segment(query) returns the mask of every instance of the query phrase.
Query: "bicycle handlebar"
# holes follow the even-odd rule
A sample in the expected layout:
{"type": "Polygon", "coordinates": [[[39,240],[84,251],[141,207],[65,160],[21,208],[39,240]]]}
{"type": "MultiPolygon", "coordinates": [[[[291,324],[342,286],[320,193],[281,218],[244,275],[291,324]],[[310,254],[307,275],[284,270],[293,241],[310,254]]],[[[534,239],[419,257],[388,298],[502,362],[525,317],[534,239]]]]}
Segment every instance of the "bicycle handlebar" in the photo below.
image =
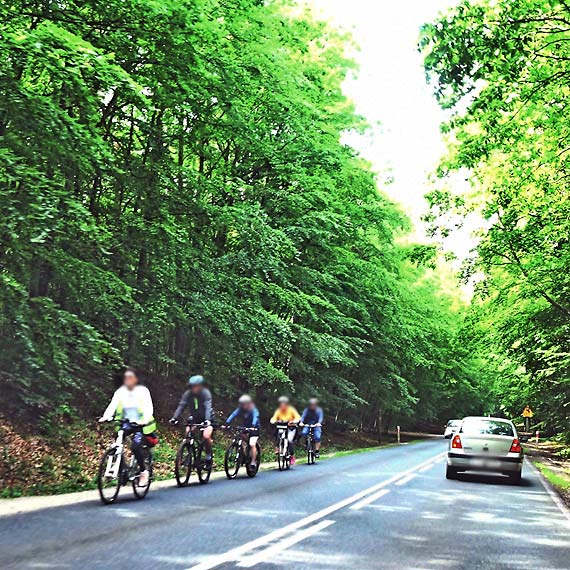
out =
{"type": "Polygon", "coordinates": [[[205,422],[197,423],[187,422],[184,424],[188,427],[195,428],[199,428],[214,427],[212,423],[209,421],[203,421],[205,422]]]}
{"type": "Polygon", "coordinates": [[[229,431],[240,431],[244,432],[253,431],[257,431],[260,429],[257,427],[253,427],[237,426],[225,425],[227,426],[223,426],[220,428],[229,431]]]}
{"type": "Polygon", "coordinates": [[[126,419],[117,419],[113,418],[113,419],[101,421],[99,419],[99,423],[104,424],[111,423],[115,423],[119,424],[124,423],[129,423],[131,426],[136,427],[145,427],[151,424],[146,423],[140,423],[124,418],[126,419]]]}

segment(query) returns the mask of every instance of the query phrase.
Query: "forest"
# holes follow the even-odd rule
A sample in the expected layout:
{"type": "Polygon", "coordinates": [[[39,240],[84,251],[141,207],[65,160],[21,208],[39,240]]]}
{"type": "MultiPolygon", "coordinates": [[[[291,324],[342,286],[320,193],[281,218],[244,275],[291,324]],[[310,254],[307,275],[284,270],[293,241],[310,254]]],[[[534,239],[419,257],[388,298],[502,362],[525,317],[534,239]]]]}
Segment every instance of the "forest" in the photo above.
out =
{"type": "Polygon", "coordinates": [[[464,219],[475,212],[483,221],[474,253],[464,264],[463,279],[476,281],[476,292],[469,311],[469,335],[478,353],[485,353],[498,371],[491,390],[505,411],[515,416],[523,403],[531,405],[539,417],[538,428],[570,439],[570,207],[568,182],[570,175],[570,114],[568,82],[570,75],[570,4],[564,1],[517,0],[464,2],[422,29],[420,46],[425,58],[426,75],[441,106],[451,114],[443,128],[448,140],[448,155],[440,162],[438,186],[429,194],[431,232],[441,237],[453,232],[448,220],[464,219]],[[458,193],[453,186],[454,177],[467,175],[471,184],[469,193],[458,193]]]}
{"type": "Polygon", "coordinates": [[[410,241],[410,220],[387,196],[371,166],[344,142],[346,133],[365,133],[367,126],[342,91],[343,81],[357,70],[347,53],[352,40],[288,0],[89,0],[78,2],[5,0],[0,7],[0,210],[0,414],[13,420],[44,418],[64,413],[93,418],[113,389],[113,378],[123,365],[134,365],[153,380],[155,401],[161,399],[160,386],[184,381],[190,373],[204,373],[217,397],[232,401],[240,392],[251,391],[266,410],[282,392],[301,400],[315,393],[336,421],[357,429],[383,430],[396,423],[438,422],[471,413],[494,413],[516,418],[528,403],[552,431],[568,430],[570,349],[567,338],[570,301],[567,178],[567,78],[570,73],[570,10],[563,4],[520,1],[464,3],[422,29],[420,41],[427,74],[441,105],[452,112],[444,130],[450,141],[426,215],[434,238],[450,233],[444,220],[477,211],[487,223],[461,277],[476,287],[470,303],[436,246],[410,241]],[[447,182],[454,172],[470,172],[472,195],[455,194],[447,182]]]}

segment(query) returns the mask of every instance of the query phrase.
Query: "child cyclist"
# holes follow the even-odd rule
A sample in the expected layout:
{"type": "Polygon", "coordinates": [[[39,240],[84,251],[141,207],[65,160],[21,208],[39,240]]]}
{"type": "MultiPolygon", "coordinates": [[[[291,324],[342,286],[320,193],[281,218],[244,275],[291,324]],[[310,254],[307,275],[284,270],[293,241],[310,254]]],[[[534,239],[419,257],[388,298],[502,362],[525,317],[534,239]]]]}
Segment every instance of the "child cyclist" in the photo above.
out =
{"type": "Polygon", "coordinates": [[[227,427],[235,420],[240,427],[253,428],[249,433],[248,442],[250,449],[250,468],[256,468],[257,464],[257,443],[259,439],[260,419],[259,412],[252,399],[249,395],[245,394],[238,399],[238,407],[230,414],[225,423],[227,427]]]}
{"type": "Polygon", "coordinates": [[[289,398],[285,396],[281,396],[278,400],[278,406],[270,421],[272,425],[279,423],[288,423],[288,429],[287,436],[289,443],[289,453],[291,456],[291,465],[295,465],[294,444],[297,432],[297,426],[300,421],[301,417],[297,410],[290,404],[289,398]]]}

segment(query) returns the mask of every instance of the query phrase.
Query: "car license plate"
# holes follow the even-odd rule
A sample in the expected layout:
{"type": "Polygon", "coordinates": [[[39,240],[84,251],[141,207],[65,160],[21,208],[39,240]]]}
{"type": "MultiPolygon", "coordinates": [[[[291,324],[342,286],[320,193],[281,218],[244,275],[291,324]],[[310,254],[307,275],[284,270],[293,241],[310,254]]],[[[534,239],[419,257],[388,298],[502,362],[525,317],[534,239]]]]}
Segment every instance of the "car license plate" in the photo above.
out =
{"type": "Polygon", "coordinates": [[[491,470],[500,468],[500,462],[495,460],[480,459],[479,458],[472,460],[471,464],[474,468],[487,469],[491,470]]]}

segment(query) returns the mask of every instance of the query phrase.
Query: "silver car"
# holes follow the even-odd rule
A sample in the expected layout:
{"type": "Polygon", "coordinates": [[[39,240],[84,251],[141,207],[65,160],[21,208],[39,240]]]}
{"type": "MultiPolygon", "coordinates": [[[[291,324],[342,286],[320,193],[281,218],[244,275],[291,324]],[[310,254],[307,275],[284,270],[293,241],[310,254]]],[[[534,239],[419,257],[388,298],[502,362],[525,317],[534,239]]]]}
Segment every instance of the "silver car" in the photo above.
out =
{"type": "Polygon", "coordinates": [[[508,475],[513,483],[518,484],[521,480],[523,457],[523,452],[520,439],[512,422],[503,418],[481,417],[467,417],[462,420],[460,428],[450,441],[448,451],[446,475],[447,479],[455,479],[458,473],[466,471],[489,472],[496,472],[508,475]]]}
{"type": "Polygon", "coordinates": [[[445,427],[444,436],[445,439],[450,439],[459,429],[461,425],[462,421],[463,420],[457,419],[452,419],[454,420],[449,420],[445,427]]]}

